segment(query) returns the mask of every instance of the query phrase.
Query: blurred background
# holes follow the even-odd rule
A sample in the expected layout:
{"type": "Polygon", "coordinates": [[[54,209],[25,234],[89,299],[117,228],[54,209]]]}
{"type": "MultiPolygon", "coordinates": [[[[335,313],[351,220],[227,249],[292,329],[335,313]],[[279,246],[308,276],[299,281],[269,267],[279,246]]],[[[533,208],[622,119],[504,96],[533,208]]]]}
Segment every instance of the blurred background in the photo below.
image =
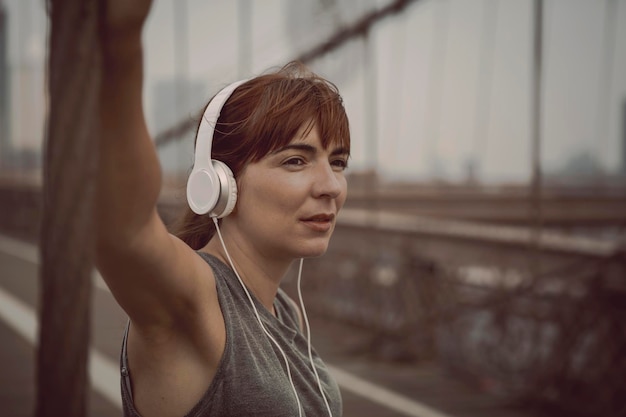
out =
{"type": "MultiPolygon", "coordinates": [[[[314,321],[314,343],[329,361],[343,386],[346,416],[626,415],[626,327],[626,69],[626,0],[299,0],[156,0],[144,32],[145,50],[144,104],[150,131],[155,138],[165,177],[159,209],[169,224],[184,203],[185,181],[193,160],[193,138],[199,111],[223,85],[299,59],[339,86],[350,119],[353,151],[348,172],[349,196],[327,256],[306,262],[303,290],[314,321]]],[[[47,102],[45,86],[48,22],[41,0],[0,0],[0,268],[0,306],[15,298],[36,310],[36,248],[41,215],[42,152],[47,102]]],[[[109,300],[94,308],[94,346],[116,360],[123,317],[109,300]],[[118,327],[100,324],[99,317],[114,316],[118,327]]],[[[0,332],[6,358],[32,350],[32,344],[17,341],[5,312],[0,332]]],[[[295,291],[292,273],[285,281],[287,291],[295,291]]],[[[106,398],[93,401],[106,411],[106,398]]]]}

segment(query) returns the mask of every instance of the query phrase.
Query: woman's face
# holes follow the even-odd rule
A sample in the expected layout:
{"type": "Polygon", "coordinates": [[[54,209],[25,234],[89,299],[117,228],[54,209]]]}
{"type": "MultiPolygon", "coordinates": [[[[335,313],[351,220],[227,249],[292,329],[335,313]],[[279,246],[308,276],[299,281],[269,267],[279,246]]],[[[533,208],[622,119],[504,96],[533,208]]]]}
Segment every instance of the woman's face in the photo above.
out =
{"type": "Polygon", "coordinates": [[[328,149],[322,147],[317,127],[307,130],[305,124],[288,145],[269,154],[257,162],[248,164],[238,181],[240,191],[235,211],[226,219],[234,226],[242,244],[266,257],[295,259],[301,257],[321,256],[326,250],[336,222],[336,218],[346,199],[347,187],[344,171],[347,165],[348,155],[346,150],[331,144],[328,149]]]}

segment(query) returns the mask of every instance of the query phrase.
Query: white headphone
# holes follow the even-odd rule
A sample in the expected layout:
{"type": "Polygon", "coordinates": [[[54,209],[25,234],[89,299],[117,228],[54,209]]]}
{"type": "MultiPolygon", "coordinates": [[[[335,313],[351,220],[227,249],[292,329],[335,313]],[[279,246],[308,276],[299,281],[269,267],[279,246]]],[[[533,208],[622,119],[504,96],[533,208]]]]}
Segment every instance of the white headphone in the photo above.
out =
{"type": "Polygon", "coordinates": [[[222,108],[235,89],[248,80],[241,80],[226,86],[211,100],[202,117],[196,139],[194,165],[187,183],[187,200],[190,207],[195,214],[202,215],[209,213],[211,217],[222,218],[231,213],[235,206],[237,199],[237,186],[233,173],[227,165],[220,161],[211,159],[211,151],[214,132],[222,108]]]}

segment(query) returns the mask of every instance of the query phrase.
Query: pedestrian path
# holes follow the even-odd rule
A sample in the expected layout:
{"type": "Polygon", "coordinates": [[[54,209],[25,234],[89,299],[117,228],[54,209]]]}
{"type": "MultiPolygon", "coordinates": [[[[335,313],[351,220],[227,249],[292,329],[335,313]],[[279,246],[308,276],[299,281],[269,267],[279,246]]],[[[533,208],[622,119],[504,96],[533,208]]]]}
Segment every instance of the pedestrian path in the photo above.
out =
{"type": "MultiPolygon", "coordinates": [[[[380,363],[369,363],[363,358],[355,358],[341,348],[338,337],[346,336],[337,325],[318,318],[313,321],[315,347],[329,364],[341,387],[344,400],[344,417],[397,417],[404,416],[427,417],[471,417],[475,416],[530,417],[530,415],[506,408],[501,403],[473,390],[445,380],[439,369],[432,372],[380,363]]],[[[34,353],[37,331],[36,309],[37,295],[38,252],[35,246],[0,235],[0,367],[4,370],[0,374],[0,416],[31,416],[34,405],[34,353]]],[[[93,301],[92,326],[93,331],[91,357],[89,366],[93,390],[90,399],[90,415],[94,417],[120,415],[119,382],[117,361],[121,336],[126,318],[100,280],[96,279],[93,301]]]]}

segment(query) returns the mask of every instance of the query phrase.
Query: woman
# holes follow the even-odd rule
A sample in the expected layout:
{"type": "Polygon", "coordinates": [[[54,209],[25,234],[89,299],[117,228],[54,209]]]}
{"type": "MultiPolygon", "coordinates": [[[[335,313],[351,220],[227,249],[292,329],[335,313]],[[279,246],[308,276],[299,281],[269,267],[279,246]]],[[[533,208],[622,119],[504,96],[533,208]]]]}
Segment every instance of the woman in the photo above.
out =
{"type": "MultiPolygon", "coordinates": [[[[116,299],[131,319],[122,348],[122,393],[125,415],[149,417],[172,416],[341,416],[341,401],[338,388],[316,353],[311,353],[301,330],[299,308],[278,287],[293,260],[322,255],[326,250],[339,211],[345,201],[347,189],[344,174],[350,150],[348,122],[341,100],[333,85],[295,64],[291,64],[274,74],[262,75],[233,88],[230,96],[219,95],[217,126],[205,113],[197,139],[196,161],[218,160],[232,170],[236,201],[218,214],[213,207],[206,215],[188,212],[181,223],[179,237],[169,234],[155,209],[161,185],[160,165],[145,124],[142,106],[142,62],[141,29],[150,8],[150,1],[109,0],[102,29],[104,49],[100,108],[102,131],[98,180],[97,245],[97,265],[116,299]],[[212,146],[211,156],[200,153],[207,139],[212,146]],[[211,137],[204,137],[205,129],[213,130],[211,137]]],[[[196,170],[195,166],[188,190],[197,197],[196,170]]]]}

